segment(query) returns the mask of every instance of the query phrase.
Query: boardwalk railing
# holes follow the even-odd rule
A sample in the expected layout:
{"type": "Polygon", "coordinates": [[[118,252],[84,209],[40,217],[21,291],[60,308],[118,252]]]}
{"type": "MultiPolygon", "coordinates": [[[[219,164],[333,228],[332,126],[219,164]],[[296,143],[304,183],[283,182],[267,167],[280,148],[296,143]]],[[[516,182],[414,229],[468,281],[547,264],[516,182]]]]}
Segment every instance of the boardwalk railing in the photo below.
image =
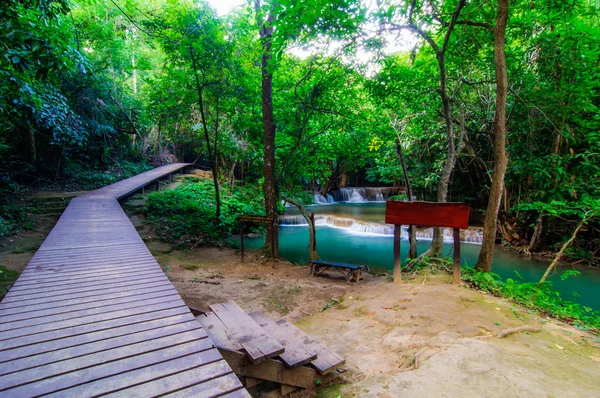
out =
{"type": "Polygon", "coordinates": [[[152,170],[73,199],[51,232],[0,305],[0,397],[29,397],[42,395],[84,397],[108,394],[125,397],[166,395],[211,397],[216,396],[249,397],[237,378],[194,317],[146,247],[117,201],[190,165],[186,164],[173,164],[152,170]]]}

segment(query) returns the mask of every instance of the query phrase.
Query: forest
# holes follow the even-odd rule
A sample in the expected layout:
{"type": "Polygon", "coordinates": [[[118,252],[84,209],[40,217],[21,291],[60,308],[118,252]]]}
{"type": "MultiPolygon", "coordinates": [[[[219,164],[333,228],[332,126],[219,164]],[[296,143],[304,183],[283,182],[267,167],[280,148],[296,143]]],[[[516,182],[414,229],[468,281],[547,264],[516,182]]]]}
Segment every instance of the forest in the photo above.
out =
{"type": "MultiPolygon", "coordinates": [[[[600,266],[600,30],[598,5],[592,0],[545,1],[379,1],[333,0],[329,1],[261,0],[241,4],[222,16],[205,0],[110,0],[7,0],[0,11],[0,75],[0,197],[1,237],[8,236],[28,227],[28,208],[19,200],[35,189],[92,189],[170,162],[194,162],[212,171],[212,184],[189,187],[149,200],[149,216],[165,222],[156,227],[165,239],[188,245],[214,244],[235,233],[237,215],[262,213],[272,217],[284,213],[284,201],[302,207],[346,187],[400,187],[400,199],[469,203],[484,231],[476,268],[490,272],[496,242],[528,256],[555,256],[581,265],[600,266]]],[[[441,256],[443,233],[436,227],[426,257],[441,256]]]]}
{"type": "Polygon", "coordinates": [[[33,395],[209,396],[374,397],[417,396],[591,396],[600,389],[600,6],[599,0],[4,0],[0,4],[0,341],[0,394],[33,395]],[[430,225],[394,225],[417,207],[429,213],[430,225]],[[444,217],[462,219],[461,225],[440,223],[444,217]]]}

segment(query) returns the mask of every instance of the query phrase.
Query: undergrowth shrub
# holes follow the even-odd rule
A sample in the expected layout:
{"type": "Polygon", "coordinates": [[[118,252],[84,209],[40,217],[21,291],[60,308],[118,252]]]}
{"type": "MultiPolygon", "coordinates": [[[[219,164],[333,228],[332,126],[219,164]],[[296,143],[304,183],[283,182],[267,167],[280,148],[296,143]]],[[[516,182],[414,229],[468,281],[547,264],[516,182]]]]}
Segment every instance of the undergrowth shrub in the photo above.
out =
{"type": "Polygon", "coordinates": [[[133,162],[125,160],[121,160],[113,165],[107,170],[88,168],[79,163],[74,162],[70,162],[64,167],[61,184],[65,190],[94,190],[102,187],[153,169],[153,166],[142,162],[133,162]]]}
{"type": "Polygon", "coordinates": [[[31,229],[33,225],[29,217],[29,213],[32,209],[26,206],[21,206],[15,203],[11,204],[0,205],[0,239],[17,233],[24,229],[31,229]]]}
{"type": "Polygon", "coordinates": [[[239,215],[252,214],[263,214],[260,192],[252,187],[236,187],[232,189],[225,186],[221,186],[221,216],[219,220],[215,219],[216,204],[214,187],[212,181],[203,180],[199,181],[187,180],[184,184],[172,190],[154,192],[148,195],[146,206],[146,215],[149,222],[153,224],[155,232],[164,240],[184,248],[201,246],[209,244],[216,245],[222,245],[226,238],[237,232],[238,224],[236,219],[239,215]]]}
{"type": "Polygon", "coordinates": [[[534,282],[524,282],[508,278],[504,281],[496,274],[492,273],[480,272],[470,267],[462,267],[462,279],[478,289],[499,296],[503,297],[528,308],[536,310],[560,320],[570,323],[581,329],[588,329],[596,332],[600,331],[600,312],[596,311],[589,307],[562,298],[559,292],[555,290],[549,280],[542,284],[534,282]]]}

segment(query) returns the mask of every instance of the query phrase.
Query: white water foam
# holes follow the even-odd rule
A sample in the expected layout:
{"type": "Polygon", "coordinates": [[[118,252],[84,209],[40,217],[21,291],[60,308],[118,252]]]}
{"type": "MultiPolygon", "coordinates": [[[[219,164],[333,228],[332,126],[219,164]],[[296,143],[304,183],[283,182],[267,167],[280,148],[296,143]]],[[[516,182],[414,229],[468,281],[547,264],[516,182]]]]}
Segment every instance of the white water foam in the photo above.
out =
{"type": "MultiPolygon", "coordinates": [[[[393,236],[394,226],[389,224],[366,222],[349,218],[339,217],[328,215],[315,215],[315,224],[318,226],[324,226],[344,229],[353,234],[376,236],[393,236]]],[[[286,215],[279,217],[279,225],[286,227],[307,227],[307,223],[303,216],[299,215],[286,215]]],[[[480,244],[482,241],[482,231],[479,229],[470,229],[466,230],[461,230],[461,241],[467,243],[480,244]]],[[[433,236],[433,228],[419,229],[416,234],[418,240],[432,240],[433,236]]],[[[443,228],[445,242],[453,242],[452,229],[448,228],[443,228]]],[[[402,226],[401,239],[408,239],[407,226],[402,226]]]]}

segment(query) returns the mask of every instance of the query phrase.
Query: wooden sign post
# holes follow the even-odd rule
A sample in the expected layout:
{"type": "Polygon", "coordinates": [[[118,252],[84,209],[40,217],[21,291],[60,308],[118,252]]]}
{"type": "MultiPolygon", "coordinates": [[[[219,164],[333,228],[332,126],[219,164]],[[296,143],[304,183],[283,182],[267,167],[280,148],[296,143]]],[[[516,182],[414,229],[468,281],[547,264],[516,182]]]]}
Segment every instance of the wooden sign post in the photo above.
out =
{"type": "Polygon", "coordinates": [[[264,223],[270,225],[271,231],[271,235],[272,239],[271,244],[272,258],[274,258],[274,228],[276,227],[273,218],[268,217],[264,216],[250,215],[244,215],[242,216],[238,216],[237,219],[239,221],[239,225],[241,244],[241,251],[242,263],[244,260],[244,246],[243,237],[244,227],[245,223],[249,222],[256,223],[264,223]]]}
{"type": "Polygon", "coordinates": [[[462,203],[413,202],[406,202],[388,201],[386,204],[386,210],[385,223],[394,225],[394,283],[400,283],[401,275],[400,241],[402,225],[412,225],[430,227],[448,227],[453,228],[454,254],[453,258],[454,264],[453,283],[457,284],[460,283],[460,229],[468,229],[469,205],[462,203]]]}

